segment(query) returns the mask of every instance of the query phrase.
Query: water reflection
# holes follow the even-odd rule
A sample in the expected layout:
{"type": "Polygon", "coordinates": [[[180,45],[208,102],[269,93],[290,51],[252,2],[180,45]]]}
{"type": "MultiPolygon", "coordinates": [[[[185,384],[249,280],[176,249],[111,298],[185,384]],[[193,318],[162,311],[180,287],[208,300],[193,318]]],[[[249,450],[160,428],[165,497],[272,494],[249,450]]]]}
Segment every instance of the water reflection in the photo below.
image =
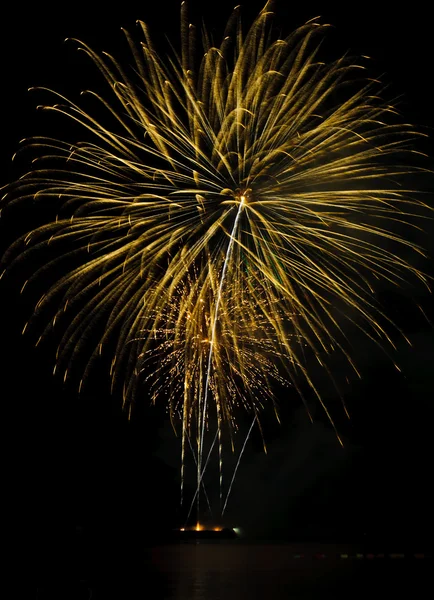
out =
{"type": "MultiPolygon", "coordinates": [[[[370,560],[357,558],[357,550],[332,546],[245,544],[236,542],[190,543],[163,545],[135,552],[133,561],[107,562],[107,557],[94,568],[90,568],[87,576],[76,586],[74,600],[107,600],[113,598],[121,600],[305,600],[310,598],[363,600],[380,597],[388,598],[405,595],[416,600],[423,597],[422,591],[427,583],[433,564],[433,560],[419,561],[412,559],[392,560],[387,558],[370,560]],[[341,552],[349,553],[347,560],[340,557],[341,552]]],[[[67,597],[57,589],[57,594],[39,593],[38,600],[67,597]]]]}
{"type": "Polygon", "coordinates": [[[340,549],[333,546],[317,549],[307,546],[297,548],[287,545],[243,545],[226,543],[222,544],[191,544],[154,548],[152,556],[154,570],[163,576],[165,591],[160,597],[169,600],[272,600],[318,598],[360,598],[372,597],[375,589],[375,596],[383,594],[388,598],[395,587],[401,592],[406,584],[410,584],[415,592],[414,575],[421,575],[413,572],[416,565],[405,562],[400,564],[382,561],[367,563],[358,559],[353,550],[353,557],[346,560],[340,559],[340,549]]]}

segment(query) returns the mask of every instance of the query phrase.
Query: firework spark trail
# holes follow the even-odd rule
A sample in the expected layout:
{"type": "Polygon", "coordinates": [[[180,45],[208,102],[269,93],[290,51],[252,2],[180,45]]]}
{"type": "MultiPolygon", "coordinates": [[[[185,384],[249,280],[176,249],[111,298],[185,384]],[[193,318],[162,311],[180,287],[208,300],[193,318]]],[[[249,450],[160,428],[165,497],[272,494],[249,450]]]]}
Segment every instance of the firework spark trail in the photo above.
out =
{"type": "MultiPolygon", "coordinates": [[[[207,401],[212,364],[213,351],[216,333],[216,327],[219,316],[219,310],[225,277],[231,255],[239,220],[245,203],[245,196],[241,195],[239,199],[239,205],[230,236],[228,247],[224,262],[218,290],[217,295],[213,320],[211,333],[210,344],[203,399],[202,416],[199,420],[201,421],[200,444],[198,451],[197,472],[197,483],[198,515],[199,513],[200,483],[203,477],[204,472],[201,472],[204,435],[206,424],[207,401]]],[[[220,495],[222,491],[221,446],[221,429],[220,414],[217,415],[218,423],[217,429],[219,436],[219,460],[220,482],[220,495]]]]}
{"type": "Polygon", "coordinates": [[[431,210],[401,177],[424,172],[415,144],[422,135],[407,123],[401,123],[395,108],[381,100],[379,81],[363,78],[363,67],[346,56],[324,64],[320,59],[318,38],[327,26],[313,19],[283,39],[274,35],[269,1],[245,34],[237,6],[218,45],[202,30],[202,57],[198,60],[196,29],[187,21],[187,4],[181,8],[181,53],[165,57],[155,49],[146,25],[140,21],[139,44],[124,31],[133,61],[130,72],[109,54],[99,54],[79,41],[79,48],[94,63],[111,95],[89,90],[85,95],[86,108],[53,91],[54,103],[41,107],[83,129],[86,141],[69,142],[41,136],[25,141],[22,149],[32,154],[32,170],[7,188],[3,205],[34,206],[39,200],[56,207],[56,217],[17,240],[1,261],[7,270],[27,259],[35,268],[23,287],[27,294],[35,280],[53,272],[58,276],[35,306],[33,322],[36,329],[51,308],[53,316],[36,336],[41,340],[55,328],[62,329],[56,356],[56,372],[67,379],[82,366],[80,381],[86,382],[95,363],[114,345],[109,371],[113,390],[121,390],[124,407],[129,411],[146,383],[152,403],[164,399],[175,431],[181,423],[181,481],[190,435],[196,433],[196,477],[203,479],[204,435],[216,407],[221,479],[222,428],[229,432],[233,448],[239,411],[246,410],[261,428],[260,412],[269,405],[279,415],[274,389],[292,389],[310,411],[310,397],[317,399],[334,428],[334,413],[324,402],[311,368],[313,359],[334,380],[327,359],[335,353],[342,355],[358,376],[348,338],[348,327],[356,329],[381,345],[394,345],[391,323],[374,297],[377,281],[399,286],[411,279],[428,282],[417,261],[425,252],[407,236],[431,210]]]}
{"type": "MultiPolygon", "coordinates": [[[[203,486],[203,492],[210,512],[211,518],[212,516],[212,510],[211,505],[205,486],[203,482],[201,482],[202,488],[203,486]]],[[[189,436],[187,437],[189,446],[193,456],[193,460],[194,459],[196,463],[197,461],[193,447],[189,436]]],[[[189,512],[186,519],[185,525],[187,525],[196,497],[196,495],[193,497],[189,512]]],[[[181,506],[182,504],[182,499],[183,501],[182,494],[182,486],[181,489],[181,506]]],[[[196,494],[200,492],[196,490],[196,494]]],[[[211,451],[214,445],[213,443],[211,451]]]]}
{"type": "MultiPolygon", "coordinates": [[[[198,477],[199,481],[192,499],[187,516],[186,523],[189,519],[196,500],[196,504],[199,494],[201,485],[203,486],[205,492],[205,487],[203,483],[203,477],[208,465],[215,445],[219,435],[218,428],[215,434],[213,441],[209,448],[205,464],[200,475],[198,477]]],[[[197,515],[197,522],[199,522],[199,515],[197,515]]]]}
{"type": "Polygon", "coordinates": [[[257,420],[256,414],[251,424],[245,439],[242,447],[240,451],[238,459],[234,469],[226,497],[222,510],[221,514],[224,515],[230,494],[231,494],[232,487],[235,480],[238,469],[245,449],[251,433],[254,426],[257,420]]]}

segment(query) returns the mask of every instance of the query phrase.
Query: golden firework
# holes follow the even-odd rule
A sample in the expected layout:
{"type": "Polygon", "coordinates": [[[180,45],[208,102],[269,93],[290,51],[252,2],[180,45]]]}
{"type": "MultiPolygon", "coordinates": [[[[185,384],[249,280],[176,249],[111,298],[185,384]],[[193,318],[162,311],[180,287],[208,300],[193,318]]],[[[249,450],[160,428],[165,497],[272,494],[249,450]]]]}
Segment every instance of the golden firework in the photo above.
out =
{"type": "Polygon", "coordinates": [[[5,201],[45,199],[59,207],[59,218],[32,231],[13,246],[4,260],[52,246],[53,262],[66,255],[77,257],[37,305],[58,307],[52,323],[65,312],[71,316],[59,346],[58,359],[62,366],[86,350],[98,324],[103,332],[89,355],[87,371],[108,341],[116,340],[111,369],[112,383],[122,382],[126,408],[140,391],[149,390],[153,401],[162,396],[169,407],[175,429],[180,421],[184,451],[192,433],[196,438],[199,482],[203,473],[203,436],[211,413],[220,436],[225,423],[232,431],[241,405],[256,417],[264,406],[273,403],[273,385],[298,386],[298,380],[307,381],[333,422],[310,375],[306,351],[327,367],[322,357],[339,350],[353,363],[345,342],[345,318],[381,342],[390,340],[372,295],[372,284],[379,279],[398,284],[412,274],[425,282],[424,275],[407,259],[408,251],[422,252],[399,232],[396,223],[408,223],[422,205],[411,191],[398,184],[419,133],[398,119],[394,108],[380,99],[378,81],[364,79],[361,66],[346,56],[324,64],[318,54],[325,27],[313,19],[283,39],[275,36],[269,2],[244,35],[237,7],[218,45],[205,30],[201,40],[201,60],[197,60],[196,28],[189,24],[185,2],[181,10],[182,51],[161,58],[143,21],[138,43],[125,31],[133,66],[125,69],[113,56],[98,53],[79,42],[108,85],[108,93],[87,91],[96,104],[86,109],[54,92],[57,102],[42,107],[81,126],[84,140],[72,144],[58,139],[34,138],[25,143],[36,155],[35,167],[10,189],[5,201]]]}

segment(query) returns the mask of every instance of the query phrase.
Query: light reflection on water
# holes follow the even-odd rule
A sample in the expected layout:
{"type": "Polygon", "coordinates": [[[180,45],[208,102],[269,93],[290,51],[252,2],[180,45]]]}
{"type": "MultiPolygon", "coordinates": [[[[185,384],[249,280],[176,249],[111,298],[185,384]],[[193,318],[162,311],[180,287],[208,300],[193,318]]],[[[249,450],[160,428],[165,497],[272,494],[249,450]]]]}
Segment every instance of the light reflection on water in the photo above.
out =
{"type": "Polygon", "coordinates": [[[414,577],[420,566],[403,560],[400,564],[396,561],[392,564],[391,559],[378,559],[369,563],[356,557],[345,559],[339,557],[341,550],[333,546],[317,548],[307,546],[271,545],[209,544],[200,543],[157,547],[152,551],[152,561],[155,572],[160,581],[162,595],[154,597],[169,600],[271,600],[319,598],[348,599],[363,598],[390,597],[394,589],[402,594],[404,586],[411,584],[412,597],[417,599],[414,577]],[[303,557],[295,558],[300,553],[303,557]]]}
{"type": "MultiPolygon", "coordinates": [[[[239,541],[202,542],[193,542],[163,545],[139,552],[126,544],[116,545],[118,552],[92,554],[86,577],[82,577],[75,590],[74,600],[218,600],[304,600],[317,598],[321,600],[343,600],[392,599],[404,596],[413,600],[425,598],[425,588],[430,590],[434,563],[433,559],[419,560],[409,557],[401,559],[357,557],[358,549],[331,545],[247,544],[239,541]],[[339,556],[344,552],[350,556],[346,560],[339,556]]],[[[39,588],[38,600],[63,600],[66,596],[59,593],[60,589],[39,588]]]]}

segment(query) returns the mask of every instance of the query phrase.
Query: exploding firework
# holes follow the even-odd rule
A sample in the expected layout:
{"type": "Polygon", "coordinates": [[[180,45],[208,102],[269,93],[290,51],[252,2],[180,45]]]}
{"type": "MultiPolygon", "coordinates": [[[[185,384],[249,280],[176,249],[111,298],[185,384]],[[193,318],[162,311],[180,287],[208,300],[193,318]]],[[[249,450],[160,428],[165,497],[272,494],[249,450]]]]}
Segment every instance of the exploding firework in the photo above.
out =
{"type": "Polygon", "coordinates": [[[380,343],[391,342],[383,315],[375,303],[372,284],[381,279],[398,285],[410,275],[425,281],[423,274],[409,262],[408,253],[422,251],[397,231],[423,207],[414,194],[396,181],[410,170],[405,166],[419,132],[398,120],[395,109],[379,99],[379,82],[363,78],[363,68],[346,57],[327,63],[320,62],[319,50],[325,27],[313,19],[282,40],[275,34],[269,2],[245,34],[237,6],[218,45],[204,29],[199,43],[183,2],[181,10],[181,50],[161,59],[143,22],[138,43],[125,31],[133,65],[129,71],[110,55],[100,54],[78,41],[109,87],[108,93],[86,92],[95,103],[87,109],[54,92],[56,102],[42,107],[81,126],[87,141],[69,142],[44,137],[27,140],[24,147],[36,157],[31,171],[9,188],[4,202],[43,200],[58,207],[58,217],[16,241],[4,258],[5,263],[50,252],[53,259],[35,272],[27,285],[51,268],[61,275],[37,304],[35,316],[49,306],[55,313],[44,333],[68,316],[58,350],[56,369],[68,375],[68,366],[88,351],[83,381],[105,347],[115,346],[110,370],[113,386],[123,386],[123,403],[129,411],[136,396],[148,393],[153,403],[162,397],[182,438],[182,464],[190,447],[195,455],[199,487],[205,467],[204,434],[213,422],[221,453],[223,429],[234,435],[242,406],[259,425],[261,409],[270,405],[279,413],[272,391],[284,385],[301,392],[299,382],[309,385],[333,425],[333,420],[310,374],[309,362],[314,356],[327,371],[327,355],[341,351],[355,370],[345,339],[346,319],[380,343]]]}

